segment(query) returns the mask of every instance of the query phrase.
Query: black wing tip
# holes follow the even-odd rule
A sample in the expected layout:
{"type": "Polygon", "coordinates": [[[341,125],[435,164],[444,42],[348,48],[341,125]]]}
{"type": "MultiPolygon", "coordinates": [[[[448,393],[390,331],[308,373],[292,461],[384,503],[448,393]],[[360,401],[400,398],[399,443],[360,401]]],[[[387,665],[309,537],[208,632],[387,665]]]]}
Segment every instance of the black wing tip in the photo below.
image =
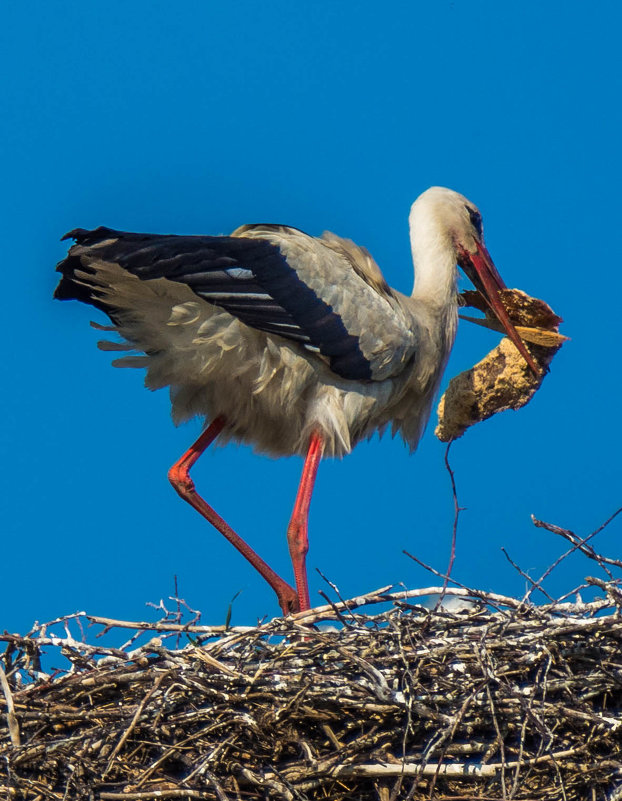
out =
{"type": "Polygon", "coordinates": [[[119,232],[113,229],[104,226],[100,226],[95,229],[76,228],[66,233],[62,236],[60,241],[72,239],[79,244],[92,244],[107,238],[119,236],[119,232]]]}
{"type": "Polygon", "coordinates": [[[65,276],[63,276],[53,292],[53,299],[60,300],[68,300],[77,299],[75,289],[72,281],[65,276]]]}
{"type": "Polygon", "coordinates": [[[87,233],[86,229],[76,228],[64,234],[60,239],[60,241],[65,241],[71,239],[78,241],[85,233],[87,233]]]}
{"type": "Polygon", "coordinates": [[[62,300],[78,299],[83,300],[84,288],[74,283],[74,273],[75,269],[81,267],[80,259],[76,256],[72,255],[70,251],[66,258],[59,262],[56,267],[56,271],[62,274],[61,278],[53,294],[53,299],[62,300]]]}

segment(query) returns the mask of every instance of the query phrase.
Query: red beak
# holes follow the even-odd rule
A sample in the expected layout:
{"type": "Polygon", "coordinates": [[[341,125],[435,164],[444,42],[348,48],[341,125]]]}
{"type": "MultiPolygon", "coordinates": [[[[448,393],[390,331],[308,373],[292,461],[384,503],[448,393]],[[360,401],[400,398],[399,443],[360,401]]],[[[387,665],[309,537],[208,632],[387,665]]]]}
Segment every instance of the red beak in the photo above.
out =
{"type": "Polygon", "coordinates": [[[509,318],[499,296],[499,291],[507,287],[498,272],[485,246],[481,243],[476,241],[476,249],[474,253],[463,250],[461,255],[460,265],[484,298],[499,321],[503,326],[507,335],[516,346],[536,377],[540,378],[543,373],[529,352],[509,318]]]}

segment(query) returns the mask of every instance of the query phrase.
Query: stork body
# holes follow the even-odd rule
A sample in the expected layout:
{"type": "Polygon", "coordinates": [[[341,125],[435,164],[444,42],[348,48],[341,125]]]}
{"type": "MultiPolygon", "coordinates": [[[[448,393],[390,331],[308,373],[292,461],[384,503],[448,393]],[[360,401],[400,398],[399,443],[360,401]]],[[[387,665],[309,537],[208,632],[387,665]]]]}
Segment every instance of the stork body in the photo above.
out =
{"type": "Polygon", "coordinates": [[[343,456],[364,438],[389,426],[414,450],[425,426],[456,332],[458,303],[456,263],[461,265],[488,300],[532,368],[537,370],[495,295],[504,286],[484,246],[479,212],[464,196],[436,186],[420,196],[411,209],[410,222],[415,281],[410,298],[390,288],[367,250],[329,233],[315,239],[294,228],[275,225],[245,225],[226,237],[131,234],[103,228],[70,232],[76,243],[58,269],[63,275],[54,297],[83,300],[107,312],[123,342],[100,342],[102,349],[136,351],[115,361],[116,366],[145,367],[147,388],[170,387],[173,419],[177,424],[199,414],[209,425],[196,443],[168,472],[175,489],[228,538],[271,584],[285,613],[309,607],[305,565],[308,510],[317,467],[322,456],[343,456]],[[197,493],[189,476],[190,467],[216,436],[250,444],[259,452],[275,456],[298,454],[305,456],[305,464],[288,536],[296,580],[296,591],[273,572],[197,493]]]}

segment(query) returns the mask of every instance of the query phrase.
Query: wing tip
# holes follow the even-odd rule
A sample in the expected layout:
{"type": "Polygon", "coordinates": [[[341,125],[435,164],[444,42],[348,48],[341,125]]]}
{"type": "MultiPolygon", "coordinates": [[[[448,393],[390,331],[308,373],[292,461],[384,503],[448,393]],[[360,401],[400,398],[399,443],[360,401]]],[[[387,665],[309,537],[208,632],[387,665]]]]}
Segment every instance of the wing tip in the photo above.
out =
{"type": "Polygon", "coordinates": [[[100,226],[94,229],[75,228],[63,235],[60,241],[72,239],[79,244],[92,244],[107,238],[118,237],[119,232],[106,226],[100,226]]]}
{"type": "Polygon", "coordinates": [[[65,241],[70,239],[77,240],[85,233],[86,233],[86,229],[76,228],[64,234],[60,239],[60,241],[65,241]]]}

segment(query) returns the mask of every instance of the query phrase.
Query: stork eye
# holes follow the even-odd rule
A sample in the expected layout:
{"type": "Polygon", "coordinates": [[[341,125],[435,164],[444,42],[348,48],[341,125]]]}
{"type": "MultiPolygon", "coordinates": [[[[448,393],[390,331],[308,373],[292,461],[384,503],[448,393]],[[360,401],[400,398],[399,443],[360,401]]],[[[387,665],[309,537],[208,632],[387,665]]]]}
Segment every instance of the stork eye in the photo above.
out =
{"type": "Polygon", "coordinates": [[[482,219],[481,214],[476,210],[468,206],[466,206],[471,222],[473,226],[477,232],[479,237],[482,237],[483,232],[482,219]]]}

